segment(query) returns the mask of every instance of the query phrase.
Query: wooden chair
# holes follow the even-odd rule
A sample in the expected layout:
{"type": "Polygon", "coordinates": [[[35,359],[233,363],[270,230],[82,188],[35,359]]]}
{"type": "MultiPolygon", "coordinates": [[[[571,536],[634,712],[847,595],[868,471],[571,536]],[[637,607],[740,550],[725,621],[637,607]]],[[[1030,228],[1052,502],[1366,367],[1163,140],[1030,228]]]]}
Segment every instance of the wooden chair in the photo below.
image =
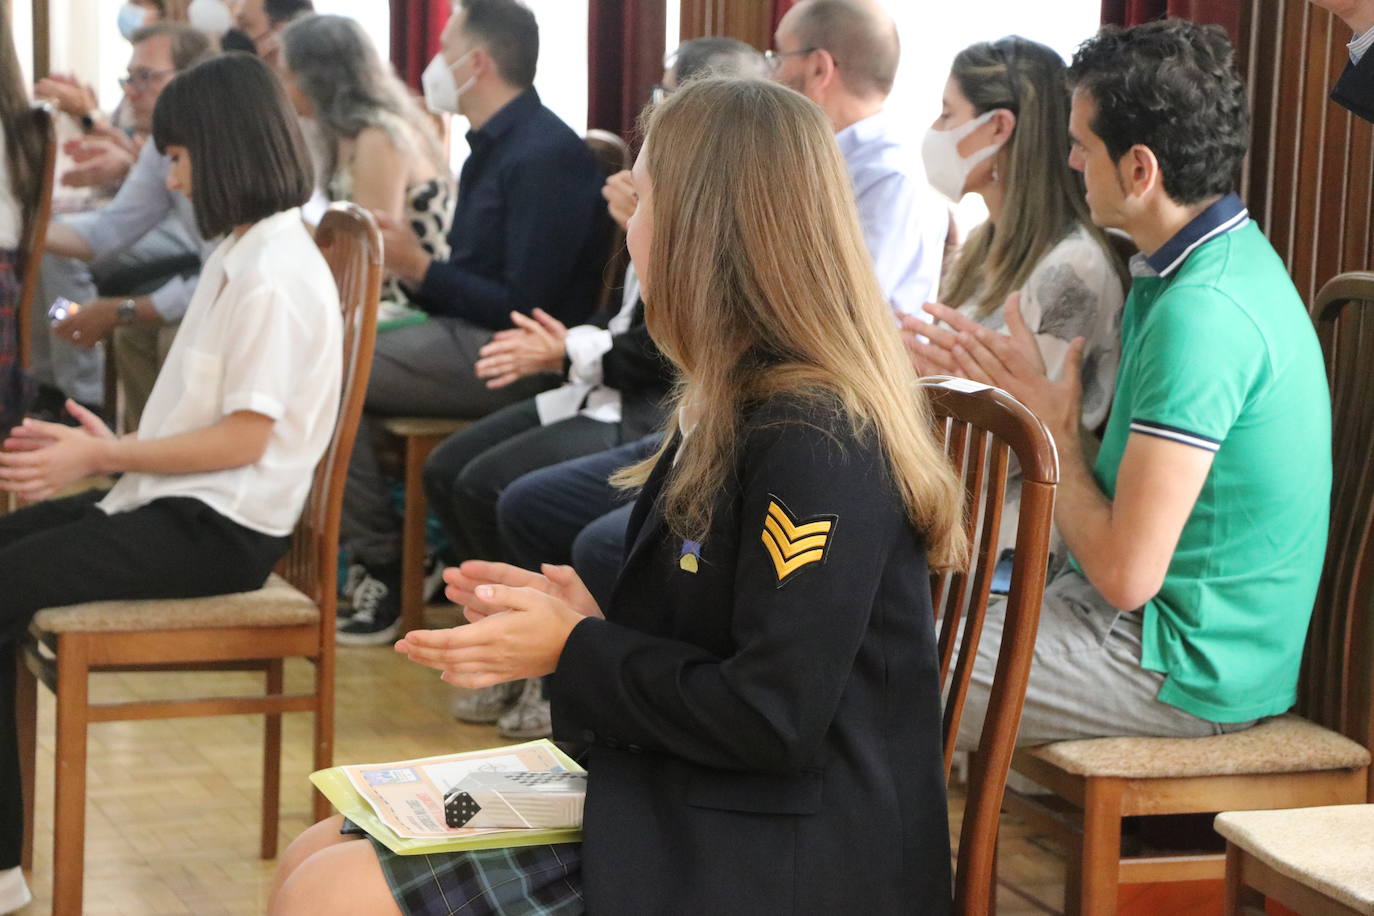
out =
{"type": "MultiPolygon", "coordinates": [[[[332,764],[334,687],[334,640],[338,532],[347,465],[362,406],[371,365],[377,305],[383,268],[381,235],[367,212],[350,204],[333,205],[315,234],[339,287],[345,320],[342,402],[334,435],[314,474],[314,483],[286,556],[260,591],[200,599],[93,603],[43,610],[34,619],[20,660],[17,699],[25,808],[24,866],[32,865],[37,678],[54,690],[57,703],[53,911],[56,916],[75,916],[81,912],[86,788],[87,727],[89,723],[259,713],[266,715],[260,855],[268,859],[276,856],[278,833],[282,712],[314,712],[314,767],[323,768],[332,764]],[[88,698],[88,675],[103,671],[261,670],[266,693],[253,696],[191,698],[98,704],[88,698]],[[286,658],[307,658],[315,667],[314,687],[309,693],[283,693],[283,663],[286,658]]],[[[317,820],[329,813],[326,799],[316,794],[313,809],[317,820]]]]}
{"type": "Polygon", "coordinates": [[[19,357],[21,367],[28,368],[31,364],[32,338],[31,313],[38,286],[39,268],[44,249],[51,212],[57,145],[53,112],[48,105],[40,105],[32,109],[31,116],[34,122],[31,128],[38,136],[41,155],[38,179],[21,202],[24,215],[24,231],[19,254],[21,292],[16,311],[19,334],[19,357]]]}
{"type": "Polygon", "coordinates": [[[1227,839],[1225,913],[1229,916],[1254,916],[1265,913],[1266,897],[1307,916],[1374,916],[1374,803],[1289,810],[1229,812],[1217,816],[1215,829],[1227,839]]]}
{"type": "Polygon", "coordinates": [[[1009,469],[1009,454],[1016,456],[1023,478],[1012,578],[1006,601],[1004,632],[978,751],[973,755],[959,843],[955,893],[957,913],[984,914],[995,910],[996,854],[1000,812],[1030,670],[1048,564],[1054,496],[1058,481],[1058,458],[1052,438],[1037,418],[1022,404],[1003,391],[960,379],[934,377],[921,380],[942,433],[946,452],[963,479],[967,502],[966,527],[973,549],[972,573],[948,572],[932,578],[932,597],[939,624],[940,675],[946,694],[943,729],[946,777],[949,773],[988,604],[1009,469]]]}
{"type": "Polygon", "coordinates": [[[1374,745],[1374,450],[1374,373],[1368,371],[1374,348],[1374,273],[1337,276],[1320,292],[1315,310],[1333,398],[1333,486],[1332,515],[1326,558],[1313,613],[1299,684],[1298,714],[1274,718],[1244,732],[1198,739],[1112,738],[1062,742],[1017,752],[1013,768],[1073,805],[1069,813],[1040,799],[1008,793],[1008,808],[1071,849],[1066,893],[1067,913],[1110,914],[1117,910],[1120,885],[1222,879],[1224,855],[1121,857],[1121,821],[1128,816],[1188,814],[1363,803],[1370,798],[1370,750],[1374,745]]]}
{"type": "MultiPolygon", "coordinates": [[[[426,540],[425,536],[428,513],[427,497],[423,485],[423,467],[430,453],[449,436],[472,425],[473,419],[421,417],[390,417],[382,422],[384,431],[399,440],[404,490],[402,516],[401,557],[400,634],[423,626],[426,597],[424,591],[426,540]]],[[[628,147],[620,137],[608,131],[592,129],[585,136],[585,141],[601,165],[607,177],[630,166],[628,147]]],[[[610,240],[605,271],[606,279],[596,307],[604,308],[623,275],[628,257],[625,253],[624,231],[616,227],[610,240]]]]}

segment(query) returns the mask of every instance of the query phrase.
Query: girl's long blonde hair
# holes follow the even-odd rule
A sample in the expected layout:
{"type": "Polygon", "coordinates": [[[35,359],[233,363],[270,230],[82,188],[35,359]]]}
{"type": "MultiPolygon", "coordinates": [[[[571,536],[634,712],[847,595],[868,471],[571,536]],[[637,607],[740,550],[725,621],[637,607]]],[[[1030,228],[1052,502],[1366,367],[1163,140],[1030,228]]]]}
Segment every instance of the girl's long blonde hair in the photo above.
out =
{"type": "MultiPolygon", "coordinates": [[[[929,407],[902,347],[891,311],[878,286],[858,222],[849,179],[828,122],[820,109],[797,93],[769,81],[710,78],[683,86],[649,116],[644,156],[652,185],[653,237],[645,278],[646,323],[655,342],[683,373],[672,406],[690,403],[700,419],[681,449],[664,491],[665,518],[673,532],[699,540],[706,533],[720,486],[734,474],[743,417],[749,406],[776,395],[793,396],[814,405],[819,429],[846,422],[855,436],[871,432],[881,444],[908,515],[925,540],[930,561],[937,568],[961,564],[966,554],[960,484],[935,438],[929,407]]],[[[640,485],[663,453],[616,475],[620,486],[640,485]]],[[[677,428],[677,409],[673,409],[664,448],[677,428]]]]}

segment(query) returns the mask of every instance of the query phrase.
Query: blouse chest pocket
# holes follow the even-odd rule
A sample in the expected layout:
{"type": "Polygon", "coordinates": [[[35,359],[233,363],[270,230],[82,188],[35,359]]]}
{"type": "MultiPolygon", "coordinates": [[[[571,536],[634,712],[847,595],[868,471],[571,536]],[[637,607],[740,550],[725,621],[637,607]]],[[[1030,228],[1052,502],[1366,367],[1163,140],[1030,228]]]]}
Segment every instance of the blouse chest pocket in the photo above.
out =
{"type": "Polygon", "coordinates": [[[179,374],[180,389],[176,394],[176,401],[168,416],[168,426],[173,429],[186,429],[206,425],[219,418],[222,395],[224,360],[219,354],[188,348],[183,357],[179,374]]]}

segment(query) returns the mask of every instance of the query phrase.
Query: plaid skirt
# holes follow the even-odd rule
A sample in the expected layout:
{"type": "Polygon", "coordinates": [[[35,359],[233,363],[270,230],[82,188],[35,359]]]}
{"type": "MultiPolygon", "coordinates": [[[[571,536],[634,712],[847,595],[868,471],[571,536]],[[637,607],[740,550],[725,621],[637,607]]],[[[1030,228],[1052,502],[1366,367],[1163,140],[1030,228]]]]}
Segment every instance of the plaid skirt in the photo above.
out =
{"type": "Polygon", "coordinates": [[[580,843],[516,847],[427,855],[398,855],[345,818],[341,833],[366,837],[371,842],[396,903],[405,916],[581,916],[585,911],[581,889],[580,843]]]}

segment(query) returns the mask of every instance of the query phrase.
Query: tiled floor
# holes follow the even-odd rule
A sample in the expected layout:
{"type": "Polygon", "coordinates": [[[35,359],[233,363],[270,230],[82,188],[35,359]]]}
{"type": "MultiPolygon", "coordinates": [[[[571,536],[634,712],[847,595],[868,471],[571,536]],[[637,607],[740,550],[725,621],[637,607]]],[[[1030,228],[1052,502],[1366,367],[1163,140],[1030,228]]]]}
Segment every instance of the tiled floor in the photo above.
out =
{"type": "MultiPolygon", "coordinates": [[[[261,717],[238,717],[99,724],[91,728],[85,882],[85,912],[91,916],[262,914],[274,864],[257,859],[261,739],[261,717]]],[[[337,761],[342,763],[412,758],[502,743],[494,728],[456,724],[446,713],[454,692],[430,670],[410,663],[386,647],[339,651],[337,761]]],[[[1004,822],[1000,852],[999,913],[1034,914],[1057,911],[1062,904],[1064,871],[1061,861],[1017,823],[1004,822]]],[[[36,898],[24,916],[48,914],[51,884],[52,698],[45,690],[41,700],[36,869],[30,881],[36,898]]],[[[309,718],[290,714],[285,720],[281,841],[283,846],[308,824],[309,718]]],[[[202,691],[209,676],[225,694],[259,691],[257,676],[224,673],[220,675],[110,675],[94,679],[93,698],[115,700],[175,695],[190,677],[202,691]]],[[[288,670],[288,689],[310,677],[304,666],[288,670]]],[[[951,800],[951,820],[957,824],[961,798],[951,800]]]]}

